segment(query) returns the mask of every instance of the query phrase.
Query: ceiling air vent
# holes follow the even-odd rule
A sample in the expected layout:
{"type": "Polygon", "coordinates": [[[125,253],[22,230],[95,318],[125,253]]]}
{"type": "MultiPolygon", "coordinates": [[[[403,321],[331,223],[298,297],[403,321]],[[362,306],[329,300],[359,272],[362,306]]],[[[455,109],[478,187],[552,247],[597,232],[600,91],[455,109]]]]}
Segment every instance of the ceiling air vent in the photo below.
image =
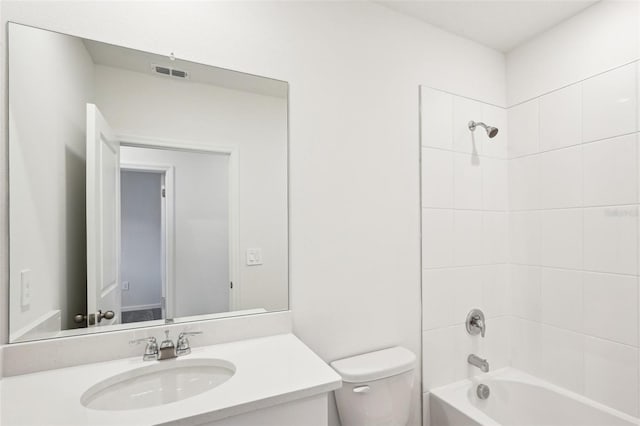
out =
{"type": "Polygon", "coordinates": [[[180,79],[189,79],[189,73],[186,71],[165,66],[155,64],[151,64],[151,68],[153,73],[165,76],[180,79]]]}

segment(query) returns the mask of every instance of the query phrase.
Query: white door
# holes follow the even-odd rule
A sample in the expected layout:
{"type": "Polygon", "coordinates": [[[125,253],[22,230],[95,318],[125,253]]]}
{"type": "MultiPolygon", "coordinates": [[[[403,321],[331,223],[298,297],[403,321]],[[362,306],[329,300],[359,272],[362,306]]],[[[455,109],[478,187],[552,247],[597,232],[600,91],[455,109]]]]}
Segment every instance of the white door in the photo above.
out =
{"type": "Polygon", "coordinates": [[[87,258],[87,291],[88,327],[116,324],[120,322],[121,295],[120,278],[120,145],[109,125],[95,105],[87,104],[86,179],[87,258]],[[108,315],[102,319],[99,312],[108,315]],[[113,317],[109,318],[112,311],[113,317]]]}

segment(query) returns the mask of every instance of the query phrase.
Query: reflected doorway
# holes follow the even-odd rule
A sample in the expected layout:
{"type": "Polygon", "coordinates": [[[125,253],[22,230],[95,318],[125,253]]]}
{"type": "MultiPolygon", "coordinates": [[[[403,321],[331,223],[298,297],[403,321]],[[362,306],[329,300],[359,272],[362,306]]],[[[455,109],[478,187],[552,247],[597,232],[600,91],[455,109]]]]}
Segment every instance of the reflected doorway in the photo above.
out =
{"type": "Polygon", "coordinates": [[[165,185],[168,169],[163,167],[121,165],[121,249],[122,323],[127,323],[156,320],[167,318],[167,267],[166,242],[168,233],[166,216],[167,194],[165,185]]]}

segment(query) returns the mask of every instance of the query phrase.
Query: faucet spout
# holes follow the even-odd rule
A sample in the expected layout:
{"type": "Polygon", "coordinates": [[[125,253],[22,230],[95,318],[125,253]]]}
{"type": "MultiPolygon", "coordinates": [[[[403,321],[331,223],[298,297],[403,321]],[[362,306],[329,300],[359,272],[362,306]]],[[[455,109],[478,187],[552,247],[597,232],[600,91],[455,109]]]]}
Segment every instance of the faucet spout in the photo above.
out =
{"type": "Polygon", "coordinates": [[[468,363],[480,369],[481,371],[485,373],[489,372],[489,364],[487,360],[480,357],[474,354],[470,354],[467,359],[468,363]]]}

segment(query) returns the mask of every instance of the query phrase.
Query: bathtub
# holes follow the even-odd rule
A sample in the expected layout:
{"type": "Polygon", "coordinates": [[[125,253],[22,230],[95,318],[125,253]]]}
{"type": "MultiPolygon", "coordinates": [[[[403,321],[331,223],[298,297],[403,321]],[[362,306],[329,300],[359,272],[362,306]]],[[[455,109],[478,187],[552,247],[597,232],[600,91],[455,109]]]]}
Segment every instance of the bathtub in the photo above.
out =
{"type": "Polygon", "coordinates": [[[640,420],[579,395],[512,368],[505,368],[471,380],[460,381],[431,391],[429,399],[431,426],[640,426],[640,420]],[[476,394],[476,386],[482,383],[488,385],[491,391],[489,398],[481,401],[476,394]]]}

